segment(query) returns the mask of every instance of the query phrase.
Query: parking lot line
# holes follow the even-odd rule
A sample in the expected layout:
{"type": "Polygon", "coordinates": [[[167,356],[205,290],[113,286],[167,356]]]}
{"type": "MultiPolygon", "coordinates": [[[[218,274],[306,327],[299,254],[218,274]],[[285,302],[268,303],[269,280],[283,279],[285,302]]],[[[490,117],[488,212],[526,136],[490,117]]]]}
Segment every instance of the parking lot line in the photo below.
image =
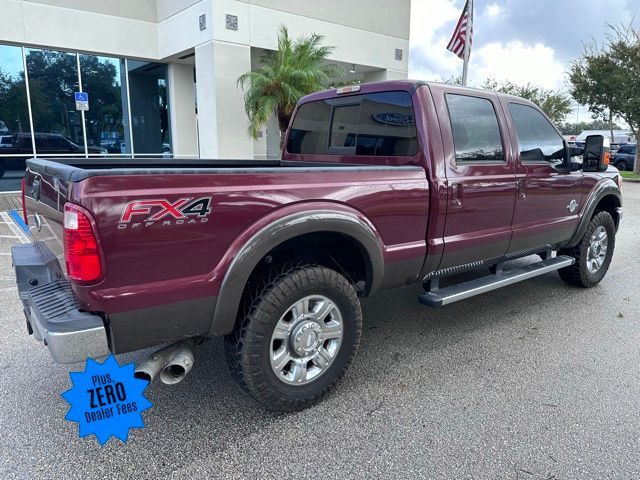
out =
{"type": "Polygon", "coordinates": [[[29,239],[19,226],[15,223],[11,217],[8,212],[2,211],[4,212],[0,212],[0,217],[9,227],[12,232],[15,236],[8,236],[5,238],[16,238],[22,243],[29,243],[29,239]]]}

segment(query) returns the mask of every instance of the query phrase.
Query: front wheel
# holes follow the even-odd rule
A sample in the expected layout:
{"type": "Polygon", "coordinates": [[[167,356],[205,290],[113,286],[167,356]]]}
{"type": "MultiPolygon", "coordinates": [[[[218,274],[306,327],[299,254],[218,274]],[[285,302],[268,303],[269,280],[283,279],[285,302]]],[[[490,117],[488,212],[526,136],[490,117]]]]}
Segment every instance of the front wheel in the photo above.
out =
{"type": "Polygon", "coordinates": [[[569,249],[561,250],[560,254],[572,256],[576,261],[572,266],[564,268],[558,271],[562,280],[569,284],[588,288],[594,286],[602,280],[606,274],[612,259],[615,245],[615,225],[611,214],[605,211],[601,211],[594,216],[589,224],[581,241],[577,246],[569,249]]]}
{"type": "Polygon", "coordinates": [[[268,408],[280,411],[290,411],[305,408],[323,399],[343,376],[355,355],[360,341],[362,318],[359,300],[351,283],[336,271],[320,266],[300,266],[284,269],[263,279],[260,286],[246,302],[235,330],[224,339],[227,361],[233,375],[250,394],[268,408]]]}
{"type": "Polygon", "coordinates": [[[621,171],[626,171],[627,169],[627,165],[625,161],[620,161],[615,164],[615,166],[616,168],[621,171]]]}

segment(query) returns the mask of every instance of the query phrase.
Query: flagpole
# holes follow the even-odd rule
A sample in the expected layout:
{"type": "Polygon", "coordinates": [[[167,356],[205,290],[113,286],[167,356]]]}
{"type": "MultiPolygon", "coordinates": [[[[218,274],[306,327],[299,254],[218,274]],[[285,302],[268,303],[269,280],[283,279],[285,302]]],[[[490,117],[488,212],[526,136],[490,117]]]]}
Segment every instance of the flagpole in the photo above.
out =
{"type": "Polygon", "coordinates": [[[469,59],[471,47],[471,43],[473,23],[473,0],[468,0],[469,4],[469,16],[468,23],[466,31],[466,35],[464,51],[464,55],[462,85],[467,87],[468,67],[469,59]]]}

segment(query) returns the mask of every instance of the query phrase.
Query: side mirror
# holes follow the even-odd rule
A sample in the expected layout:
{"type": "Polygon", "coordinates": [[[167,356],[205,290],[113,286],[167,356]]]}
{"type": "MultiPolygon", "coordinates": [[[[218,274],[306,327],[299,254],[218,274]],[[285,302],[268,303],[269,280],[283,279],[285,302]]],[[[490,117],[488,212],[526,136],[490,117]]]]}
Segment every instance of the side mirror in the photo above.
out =
{"type": "Polygon", "coordinates": [[[601,135],[591,135],[586,138],[584,153],[583,171],[587,172],[606,171],[609,165],[610,151],[610,141],[601,135]]]}

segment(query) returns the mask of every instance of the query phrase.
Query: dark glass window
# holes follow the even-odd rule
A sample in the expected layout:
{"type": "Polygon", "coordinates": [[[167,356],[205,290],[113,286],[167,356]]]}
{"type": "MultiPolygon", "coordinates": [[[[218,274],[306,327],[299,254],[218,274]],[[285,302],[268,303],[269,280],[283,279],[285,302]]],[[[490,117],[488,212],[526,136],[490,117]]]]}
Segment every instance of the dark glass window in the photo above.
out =
{"type": "Polygon", "coordinates": [[[317,101],[304,104],[298,110],[293,123],[288,142],[287,149],[289,153],[308,154],[327,154],[329,131],[332,107],[327,101],[317,101]]]}
{"type": "Polygon", "coordinates": [[[636,151],[636,146],[628,145],[624,145],[619,148],[618,153],[626,154],[635,155],[636,151]]]}
{"type": "Polygon", "coordinates": [[[299,108],[293,123],[287,147],[288,153],[315,154],[343,154],[348,152],[366,156],[414,156],[418,150],[414,111],[410,96],[407,92],[382,92],[313,102],[303,105],[299,108]]]}
{"type": "Polygon", "coordinates": [[[516,132],[519,146],[521,162],[532,162],[562,160],[565,152],[564,141],[549,121],[536,109],[526,105],[510,103],[509,107],[516,132]]]}
{"type": "MultiPolygon", "coordinates": [[[[89,155],[103,154],[105,149],[109,154],[125,154],[131,152],[131,141],[129,134],[125,70],[124,66],[125,62],[121,59],[81,54],[80,59],[81,77],[83,90],[88,93],[90,108],[85,113],[85,120],[88,150],[89,155]]],[[[155,153],[161,153],[160,149],[155,153]]]]}
{"type": "Polygon", "coordinates": [[[169,126],[169,118],[167,92],[167,65],[158,63],[133,60],[128,60],[128,74],[132,121],[134,154],[161,154],[170,155],[172,150],[171,145],[171,136],[169,126]]]}
{"type": "Polygon", "coordinates": [[[19,191],[21,179],[24,175],[25,161],[33,153],[24,69],[23,66],[22,51],[20,47],[0,45],[0,191],[19,191]]]}
{"type": "MultiPolygon", "coordinates": [[[[21,48],[12,46],[0,45],[0,134],[3,146],[13,145],[9,138],[18,133],[30,133],[30,125],[22,57],[21,48]]],[[[0,155],[6,152],[0,151],[0,155]]],[[[30,138],[30,134],[25,136],[30,138]]]]}
{"type": "Polygon", "coordinates": [[[457,162],[480,161],[487,161],[491,162],[504,161],[504,157],[500,131],[496,114],[493,104],[490,100],[482,98],[455,94],[446,94],[447,102],[452,128],[456,158],[457,162]]]}
{"type": "Polygon", "coordinates": [[[360,103],[353,105],[347,105],[334,107],[333,119],[331,129],[330,148],[351,148],[356,146],[355,142],[358,129],[358,119],[360,111],[360,103]]]}
{"type": "MultiPolygon", "coordinates": [[[[50,50],[28,49],[26,53],[26,59],[29,82],[29,87],[34,128],[36,135],[46,133],[62,135],[79,145],[83,145],[83,129],[80,112],[76,110],[74,92],[79,91],[76,55],[71,53],[50,50]]],[[[48,152],[38,152],[38,142],[36,142],[36,154],[48,152]]]]}
{"type": "Polygon", "coordinates": [[[416,154],[418,149],[414,112],[410,95],[406,92],[382,92],[363,96],[359,124],[356,154],[361,155],[386,156],[412,156],[416,154]]]}

